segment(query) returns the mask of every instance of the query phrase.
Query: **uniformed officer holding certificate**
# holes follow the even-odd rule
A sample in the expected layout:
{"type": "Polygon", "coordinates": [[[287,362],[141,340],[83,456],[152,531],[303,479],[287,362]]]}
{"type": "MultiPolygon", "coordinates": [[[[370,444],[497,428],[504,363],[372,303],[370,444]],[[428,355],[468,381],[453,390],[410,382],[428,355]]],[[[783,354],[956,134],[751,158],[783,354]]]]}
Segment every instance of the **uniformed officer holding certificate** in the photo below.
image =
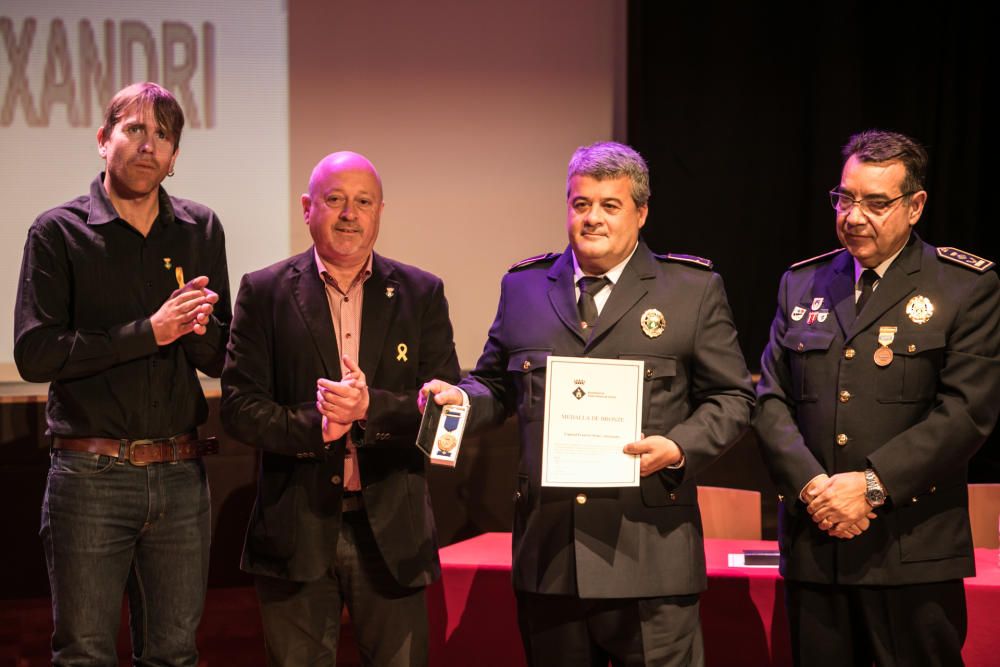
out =
{"type": "Polygon", "coordinates": [[[966,625],[963,578],[975,573],[967,504],[967,462],[995,426],[1000,405],[1000,285],[991,262],[953,248],[934,248],[910,231],[920,218],[928,195],[923,186],[928,155],[916,141],[896,133],[869,130],[852,137],[843,152],[845,161],[839,185],[829,194],[836,213],[836,231],[844,249],[793,265],[780,282],[778,309],[764,355],[754,423],[771,473],[784,498],[780,519],[782,563],[796,665],[960,665],[966,625]]]}
{"type": "MultiPolygon", "coordinates": [[[[703,662],[697,598],[706,585],[703,547],[694,479],[747,424],[753,399],[750,377],[741,354],[722,282],[707,260],[681,255],[654,256],[638,236],[648,214],[649,184],[646,163],[632,148],[616,143],[599,143],[576,150],[568,169],[567,226],[570,246],[561,254],[547,254],[516,264],[503,278],[497,314],[476,370],[459,385],[470,401],[468,428],[474,431],[497,425],[516,410],[520,420],[521,453],[515,498],[513,579],[518,601],[519,625],[530,665],[602,664],[697,665],[703,662]],[[542,450],[547,360],[550,356],[642,361],[642,437],[622,449],[640,459],[641,484],[624,488],[550,487],[542,485],[542,450]]],[[[443,382],[432,381],[421,391],[440,404],[464,402],[461,391],[443,382]]]]}

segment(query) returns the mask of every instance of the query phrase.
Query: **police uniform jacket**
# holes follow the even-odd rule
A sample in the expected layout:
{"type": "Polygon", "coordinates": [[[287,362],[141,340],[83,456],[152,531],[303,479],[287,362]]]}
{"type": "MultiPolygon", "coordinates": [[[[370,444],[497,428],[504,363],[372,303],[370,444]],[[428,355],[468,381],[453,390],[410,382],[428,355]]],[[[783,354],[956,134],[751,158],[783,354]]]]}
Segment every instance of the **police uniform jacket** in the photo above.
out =
{"type": "Polygon", "coordinates": [[[797,581],[832,584],[894,585],[949,580],[975,574],[967,504],[967,462],[995,426],[1000,402],[1000,284],[989,263],[950,249],[936,250],[913,235],[886,272],[859,316],[855,316],[854,259],[844,250],[793,267],[781,279],[777,310],[763,358],[754,422],[766,462],[784,500],[779,520],[783,575],[797,581]],[[869,466],[877,472],[890,497],[866,532],[850,541],[829,537],[815,526],[797,495],[816,474],[861,471],[869,466]],[[882,368],[873,359],[883,327],[897,328],[888,344],[894,359],[882,368]]]}
{"type": "Polygon", "coordinates": [[[747,425],[753,398],[749,375],[741,353],[721,278],[709,270],[710,263],[696,258],[654,256],[641,240],[590,332],[581,329],[574,290],[572,256],[569,250],[517,266],[503,277],[497,314],[477,368],[460,384],[470,397],[469,429],[497,424],[516,410],[519,421],[521,449],[515,496],[513,575],[515,589],[527,592],[572,595],[588,598],[664,596],[698,593],[706,586],[702,532],[694,479],[747,425]],[[642,479],[640,487],[601,489],[540,487],[546,360],[549,355],[640,360],[644,362],[642,428],[645,435],[663,435],[674,440],[683,450],[687,461],[682,470],[664,470],[642,479]],[[666,326],[661,336],[652,337],[643,332],[642,317],[651,308],[663,314],[666,326]]]}

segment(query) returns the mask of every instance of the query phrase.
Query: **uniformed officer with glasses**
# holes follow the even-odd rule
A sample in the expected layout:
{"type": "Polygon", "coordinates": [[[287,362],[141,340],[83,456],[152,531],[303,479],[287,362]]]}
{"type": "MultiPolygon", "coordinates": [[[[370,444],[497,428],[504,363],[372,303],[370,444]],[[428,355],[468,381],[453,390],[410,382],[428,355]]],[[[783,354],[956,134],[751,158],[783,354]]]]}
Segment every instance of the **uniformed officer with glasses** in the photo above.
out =
{"type": "Polygon", "coordinates": [[[913,230],[923,212],[928,195],[924,188],[927,154],[915,140],[897,133],[874,130],[853,135],[843,150],[844,162],[840,184],[830,193],[841,249],[792,265],[780,282],[777,311],[763,357],[754,423],[768,467],[782,497],[780,512],[781,571],[785,579],[794,660],[801,665],[959,665],[967,626],[963,578],[975,574],[967,498],[967,463],[992,430],[1000,407],[1000,286],[993,262],[951,247],[934,247],[922,241],[913,230]]]}

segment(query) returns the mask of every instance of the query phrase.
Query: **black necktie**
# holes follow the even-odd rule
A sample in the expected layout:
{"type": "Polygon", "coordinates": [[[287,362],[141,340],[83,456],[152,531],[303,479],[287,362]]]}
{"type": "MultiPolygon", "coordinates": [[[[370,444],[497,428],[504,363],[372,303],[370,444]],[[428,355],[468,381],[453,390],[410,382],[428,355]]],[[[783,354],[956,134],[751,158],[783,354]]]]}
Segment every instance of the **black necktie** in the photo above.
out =
{"type": "Polygon", "coordinates": [[[603,289],[610,281],[605,277],[581,277],[577,284],[580,290],[580,294],[577,305],[582,328],[586,329],[594,326],[598,317],[598,310],[595,301],[595,295],[603,289]]]}
{"type": "Polygon", "coordinates": [[[872,269],[865,269],[862,273],[860,278],[861,288],[861,292],[856,304],[856,314],[860,314],[864,306],[873,294],[875,284],[879,279],[878,274],[872,269]]]}

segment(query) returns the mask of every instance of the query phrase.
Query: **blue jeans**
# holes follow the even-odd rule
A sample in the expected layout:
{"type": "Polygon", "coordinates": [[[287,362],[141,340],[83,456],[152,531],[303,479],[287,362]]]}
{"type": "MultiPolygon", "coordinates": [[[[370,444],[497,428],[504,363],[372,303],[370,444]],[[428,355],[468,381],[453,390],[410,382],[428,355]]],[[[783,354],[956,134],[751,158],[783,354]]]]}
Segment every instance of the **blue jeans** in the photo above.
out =
{"type": "Polygon", "coordinates": [[[140,467],[105,456],[54,449],[42,509],[41,534],[46,556],[54,616],[53,665],[117,665],[116,645],[123,592],[128,591],[134,664],[139,665],[197,665],[196,633],[203,611],[208,569],[210,533],[210,498],[204,466],[200,459],[140,467]]]}

